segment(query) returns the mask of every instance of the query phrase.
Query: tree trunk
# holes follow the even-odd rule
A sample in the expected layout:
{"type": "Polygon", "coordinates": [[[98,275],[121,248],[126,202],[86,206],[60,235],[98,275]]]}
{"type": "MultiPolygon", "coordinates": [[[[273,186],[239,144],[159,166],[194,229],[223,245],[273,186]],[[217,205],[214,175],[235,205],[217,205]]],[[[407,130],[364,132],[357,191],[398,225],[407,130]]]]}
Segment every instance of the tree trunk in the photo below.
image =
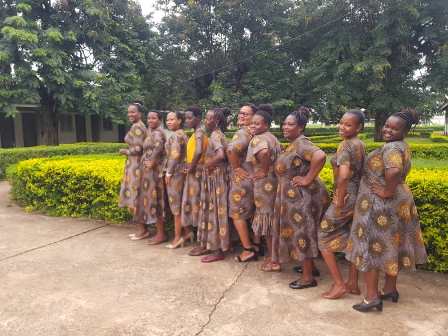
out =
{"type": "Polygon", "coordinates": [[[381,111],[377,111],[375,115],[375,127],[374,140],[377,141],[381,141],[383,140],[382,129],[387,118],[387,114],[385,112],[381,111]]]}
{"type": "Polygon", "coordinates": [[[50,93],[41,98],[41,107],[40,130],[42,142],[45,145],[59,145],[59,121],[57,109],[57,104],[54,98],[50,93]]]}

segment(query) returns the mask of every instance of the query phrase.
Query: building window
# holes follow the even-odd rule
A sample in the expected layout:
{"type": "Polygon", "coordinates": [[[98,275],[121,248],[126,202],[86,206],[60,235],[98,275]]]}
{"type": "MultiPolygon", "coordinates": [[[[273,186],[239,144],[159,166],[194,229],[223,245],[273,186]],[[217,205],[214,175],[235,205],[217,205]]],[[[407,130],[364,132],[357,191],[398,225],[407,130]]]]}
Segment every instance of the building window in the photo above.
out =
{"type": "Polygon", "coordinates": [[[109,119],[103,119],[102,123],[103,125],[103,130],[108,131],[112,131],[113,129],[113,124],[111,120],[109,119]]]}
{"type": "Polygon", "coordinates": [[[60,117],[61,132],[73,132],[74,130],[73,119],[73,115],[63,114],[60,117]]]}

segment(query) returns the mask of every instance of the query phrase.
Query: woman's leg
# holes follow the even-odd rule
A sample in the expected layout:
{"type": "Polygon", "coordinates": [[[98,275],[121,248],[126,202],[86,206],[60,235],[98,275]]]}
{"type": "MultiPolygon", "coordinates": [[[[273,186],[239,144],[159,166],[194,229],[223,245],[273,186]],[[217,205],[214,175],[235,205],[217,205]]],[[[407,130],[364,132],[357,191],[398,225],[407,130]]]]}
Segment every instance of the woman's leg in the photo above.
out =
{"type": "Polygon", "coordinates": [[[321,253],[327,265],[333,280],[332,286],[329,291],[323,293],[323,297],[330,299],[335,299],[340,297],[346,293],[346,288],[343,280],[342,275],[338,266],[336,258],[333,252],[328,250],[322,250],[321,253]]]}
{"type": "Polygon", "coordinates": [[[378,270],[371,270],[364,273],[364,281],[366,285],[366,300],[371,301],[379,298],[378,287],[379,278],[379,274],[378,270]]]}
{"type": "MultiPolygon", "coordinates": [[[[252,244],[250,239],[250,235],[247,223],[247,221],[243,219],[233,219],[234,225],[237,230],[243,248],[248,249],[252,247],[252,244]]],[[[253,256],[254,252],[244,250],[239,256],[242,262],[243,261],[244,261],[252,256],[253,256]]]]}
{"type": "Polygon", "coordinates": [[[348,280],[346,283],[346,287],[348,291],[352,294],[356,294],[359,295],[360,291],[358,281],[358,275],[359,273],[356,267],[353,263],[350,263],[349,273],[348,276],[348,280]]]}
{"type": "Polygon", "coordinates": [[[313,281],[314,279],[313,275],[312,274],[314,264],[313,263],[313,259],[309,258],[307,258],[303,261],[303,265],[302,282],[304,284],[309,283],[313,281]]]}
{"type": "Polygon", "coordinates": [[[397,280],[397,276],[393,276],[386,274],[385,277],[385,282],[383,290],[384,293],[386,294],[394,292],[397,292],[397,286],[396,288],[397,280]]]}
{"type": "Polygon", "coordinates": [[[164,218],[162,217],[158,217],[157,220],[155,227],[156,225],[156,234],[150,240],[149,244],[152,245],[159,244],[166,241],[166,237],[164,223],[164,218]]]}
{"type": "Polygon", "coordinates": [[[174,234],[173,244],[175,244],[182,236],[182,232],[181,217],[180,215],[175,215],[174,218],[174,234]]]}

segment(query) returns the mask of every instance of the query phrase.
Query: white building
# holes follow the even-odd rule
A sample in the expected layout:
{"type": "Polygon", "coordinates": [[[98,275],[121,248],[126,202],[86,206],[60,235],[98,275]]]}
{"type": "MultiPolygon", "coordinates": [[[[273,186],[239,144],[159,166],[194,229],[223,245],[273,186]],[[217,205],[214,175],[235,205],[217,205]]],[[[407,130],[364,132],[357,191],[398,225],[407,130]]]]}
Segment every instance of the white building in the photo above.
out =
{"type": "MultiPolygon", "coordinates": [[[[87,116],[75,114],[63,114],[60,115],[59,126],[59,143],[63,144],[67,143],[84,142],[118,142],[123,140],[126,130],[124,125],[117,125],[106,119],[102,119],[96,115],[87,116]]],[[[0,147],[8,148],[11,147],[26,147],[39,145],[43,144],[40,130],[39,109],[39,105],[18,105],[16,116],[7,118],[0,113],[0,147]]]]}

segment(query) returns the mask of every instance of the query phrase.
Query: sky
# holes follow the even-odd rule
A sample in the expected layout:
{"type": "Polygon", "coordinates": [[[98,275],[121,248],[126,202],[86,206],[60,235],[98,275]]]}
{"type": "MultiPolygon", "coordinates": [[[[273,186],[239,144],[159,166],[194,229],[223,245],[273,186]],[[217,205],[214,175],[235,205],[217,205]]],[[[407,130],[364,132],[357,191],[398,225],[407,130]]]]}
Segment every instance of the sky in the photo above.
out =
{"type": "Polygon", "coordinates": [[[153,17],[154,21],[158,22],[160,21],[162,16],[161,12],[157,12],[155,9],[155,4],[156,0],[135,0],[141,5],[143,14],[146,15],[153,13],[153,17]]]}

